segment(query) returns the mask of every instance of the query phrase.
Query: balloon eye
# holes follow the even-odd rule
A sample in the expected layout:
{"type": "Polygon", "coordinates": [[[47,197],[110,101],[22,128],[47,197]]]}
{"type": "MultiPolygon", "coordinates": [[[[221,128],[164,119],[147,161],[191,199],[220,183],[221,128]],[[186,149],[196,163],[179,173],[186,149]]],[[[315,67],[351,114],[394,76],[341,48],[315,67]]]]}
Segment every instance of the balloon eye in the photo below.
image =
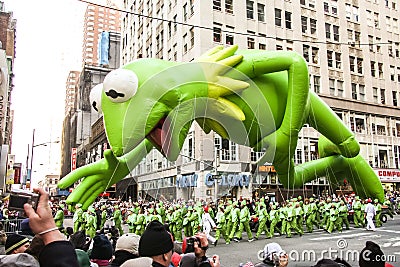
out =
{"type": "Polygon", "coordinates": [[[135,73],[131,71],[124,69],[118,69],[110,72],[105,78],[103,83],[104,85],[104,91],[107,97],[113,102],[119,103],[124,102],[130,99],[137,92],[138,84],[138,79],[135,73]]]}
{"type": "Polygon", "coordinates": [[[90,103],[93,109],[99,113],[101,114],[102,113],[101,102],[101,97],[103,86],[103,84],[101,83],[92,88],[89,98],[90,99],[90,103]]]}

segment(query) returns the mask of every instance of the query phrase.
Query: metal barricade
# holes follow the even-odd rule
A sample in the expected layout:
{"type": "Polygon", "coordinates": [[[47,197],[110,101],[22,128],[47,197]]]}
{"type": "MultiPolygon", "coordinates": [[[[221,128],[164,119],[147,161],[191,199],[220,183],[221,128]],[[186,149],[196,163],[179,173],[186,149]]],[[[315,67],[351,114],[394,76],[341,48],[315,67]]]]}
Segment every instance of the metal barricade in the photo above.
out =
{"type": "Polygon", "coordinates": [[[3,226],[3,231],[7,233],[7,234],[12,233],[16,233],[20,232],[20,226],[23,219],[10,219],[6,220],[0,220],[0,222],[3,226]]]}

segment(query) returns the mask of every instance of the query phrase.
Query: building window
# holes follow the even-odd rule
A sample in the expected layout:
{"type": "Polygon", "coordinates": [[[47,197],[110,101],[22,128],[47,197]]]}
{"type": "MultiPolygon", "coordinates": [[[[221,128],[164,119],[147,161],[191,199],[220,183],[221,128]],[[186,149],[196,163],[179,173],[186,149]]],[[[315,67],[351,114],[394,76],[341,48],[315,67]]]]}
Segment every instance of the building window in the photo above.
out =
{"type": "Polygon", "coordinates": [[[380,79],[384,78],[383,77],[383,63],[378,63],[378,74],[380,79]]]}
{"type": "Polygon", "coordinates": [[[360,101],[365,101],[365,86],[360,84],[359,85],[359,91],[360,101]]]}
{"type": "Polygon", "coordinates": [[[217,43],[220,43],[221,41],[221,28],[215,27],[213,29],[213,41],[217,43]]]}
{"type": "Polygon", "coordinates": [[[357,58],[357,71],[359,74],[363,74],[363,59],[361,58],[357,58]]]}
{"type": "Polygon", "coordinates": [[[338,97],[343,97],[343,90],[344,92],[343,87],[343,81],[337,81],[338,97]]]}
{"type": "Polygon", "coordinates": [[[231,141],[226,139],[222,139],[221,137],[216,135],[214,139],[214,142],[215,148],[220,155],[220,159],[226,161],[233,161],[237,160],[237,145],[231,141]]]}
{"type": "Polygon", "coordinates": [[[248,37],[247,40],[248,49],[254,49],[255,45],[255,41],[254,38],[248,37]]]}
{"type": "Polygon", "coordinates": [[[372,61],[370,62],[371,72],[371,76],[374,77],[375,77],[376,74],[375,63],[376,62],[372,61]]]}
{"type": "Polygon", "coordinates": [[[333,79],[329,79],[329,91],[330,95],[334,96],[335,94],[335,80],[333,79]]]}
{"type": "Polygon", "coordinates": [[[350,70],[351,72],[355,72],[355,57],[351,56],[349,58],[350,66],[350,70]]]}
{"type": "Polygon", "coordinates": [[[376,51],[377,53],[381,53],[381,38],[377,37],[376,38],[376,51]]]}
{"type": "Polygon", "coordinates": [[[379,28],[379,13],[374,12],[374,27],[379,28]]]}
{"type": "Polygon", "coordinates": [[[193,47],[195,42],[194,41],[194,27],[193,27],[189,30],[190,34],[190,43],[191,47],[193,47]]]}
{"type": "Polygon", "coordinates": [[[378,103],[378,88],[374,87],[373,88],[373,99],[374,103],[378,103]]]}
{"type": "Polygon", "coordinates": [[[320,76],[314,75],[313,78],[313,88],[315,93],[320,93],[320,76]]]}
{"type": "Polygon", "coordinates": [[[262,50],[266,50],[266,45],[261,43],[259,43],[259,49],[262,50]]]}
{"type": "Polygon", "coordinates": [[[327,55],[328,67],[333,67],[333,52],[331,51],[327,51],[327,55]]]}
{"type": "Polygon", "coordinates": [[[383,89],[381,88],[380,90],[381,104],[386,104],[385,89],[383,89]]]}
{"type": "Polygon", "coordinates": [[[303,55],[304,59],[308,62],[310,62],[309,51],[310,47],[307,45],[303,45],[303,55]]]}
{"type": "Polygon", "coordinates": [[[219,11],[221,11],[221,0],[213,0],[213,9],[219,11]]]}
{"type": "Polygon", "coordinates": [[[333,25],[333,37],[334,41],[339,41],[339,26],[333,25]]]}
{"type": "Polygon", "coordinates": [[[357,100],[357,84],[353,83],[351,83],[352,95],[352,99],[357,100]]]}
{"type": "Polygon", "coordinates": [[[307,33],[308,24],[308,20],[307,17],[301,16],[301,23],[302,29],[302,33],[307,33]]]}
{"type": "Polygon", "coordinates": [[[281,16],[282,10],[280,9],[275,8],[275,26],[282,26],[281,16]]]}
{"type": "Polygon", "coordinates": [[[292,27],[291,17],[292,13],[290,12],[285,11],[285,26],[287,29],[291,29],[292,27]]]}
{"type": "Polygon", "coordinates": [[[313,19],[310,18],[310,32],[311,34],[315,34],[317,29],[317,20],[313,19]]]}
{"type": "Polygon", "coordinates": [[[227,34],[226,37],[226,44],[229,45],[233,45],[234,43],[234,36],[232,35],[227,34]]]}
{"type": "Polygon", "coordinates": [[[263,4],[258,3],[257,6],[258,21],[264,22],[265,20],[265,5],[263,4]]]}
{"type": "Polygon", "coordinates": [[[390,69],[390,77],[391,81],[395,81],[395,66],[392,66],[391,64],[390,69]]]}
{"type": "Polygon", "coordinates": [[[393,106],[398,106],[397,93],[396,91],[392,91],[393,106]]]}
{"type": "Polygon", "coordinates": [[[319,54],[319,48],[315,47],[312,47],[312,63],[317,64],[319,63],[319,57],[318,52],[319,54]]]}
{"type": "Polygon", "coordinates": [[[225,0],[225,12],[229,14],[233,14],[233,0],[225,0]]]}
{"type": "Polygon", "coordinates": [[[374,52],[373,37],[372,35],[368,35],[369,50],[370,52],[374,52]]]}
{"type": "Polygon", "coordinates": [[[246,2],[247,18],[248,19],[254,19],[254,14],[253,7],[254,1],[251,1],[247,0],[246,2]]]}
{"type": "Polygon", "coordinates": [[[186,21],[187,19],[187,4],[186,2],[183,6],[183,20],[186,21]]]}
{"type": "Polygon", "coordinates": [[[330,30],[331,24],[327,23],[325,23],[325,29],[326,35],[326,39],[330,39],[331,38],[331,34],[330,30]]]}
{"type": "Polygon", "coordinates": [[[341,69],[341,53],[339,52],[335,52],[335,61],[336,67],[337,69],[341,69]]]}
{"type": "Polygon", "coordinates": [[[397,82],[400,82],[400,67],[397,67],[397,82]]]}

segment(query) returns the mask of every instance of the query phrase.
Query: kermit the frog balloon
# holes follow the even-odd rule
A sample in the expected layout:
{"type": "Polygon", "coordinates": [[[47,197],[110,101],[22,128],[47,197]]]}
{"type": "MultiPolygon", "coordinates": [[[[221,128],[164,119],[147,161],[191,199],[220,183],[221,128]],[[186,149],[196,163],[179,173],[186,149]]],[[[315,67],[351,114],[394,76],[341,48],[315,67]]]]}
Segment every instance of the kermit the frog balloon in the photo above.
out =
{"type": "Polygon", "coordinates": [[[359,153],[360,147],[353,134],[336,115],[316,94],[309,90],[309,76],[306,63],[300,55],[291,51],[280,51],[238,50],[237,45],[226,48],[219,46],[207,52],[194,62],[182,63],[156,59],[139,59],[109,73],[102,84],[96,86],[91,93],[91,102],[94,108],[103,113],[103,118],[107,136],[111,149],[104,152],[104,158],[94,163],[78,168],[63,178],[59,183],[59,188],[65,188],[82,179],[79,185],[67,199],[67,203],[81,203],[85,209],[92,203],[99,194],[129,174],[154,146],[169,160],[176,161],[192,123],[196,121],[206,133],[213,131],[218,133],[221,137],[265,153],[258,163],[270,162],[274,165],[281,183],[287,188],[298,188],[318,177],[326,176],[333,185],[346,178],[360,196],[374,197],[383,200],[384,194],[380,181],[372,169],[359,153]],[[296,148],[299,132],[305,123],[316,129],[321,135],[318,145],[319,159],[295,166],[293,158],[296,148]]]}

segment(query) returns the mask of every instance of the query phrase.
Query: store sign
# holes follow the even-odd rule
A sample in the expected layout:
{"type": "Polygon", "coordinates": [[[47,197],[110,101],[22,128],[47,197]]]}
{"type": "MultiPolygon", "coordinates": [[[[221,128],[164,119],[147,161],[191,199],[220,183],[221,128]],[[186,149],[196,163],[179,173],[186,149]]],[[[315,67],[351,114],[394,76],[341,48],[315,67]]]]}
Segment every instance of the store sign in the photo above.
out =
{"type": "Polygon", "coordinates": [[[76,169],[77,165],[76,166],[77,158],[77,148],[72,148],[71,151],[71,171],[74,171],[76,169]]]}
{"type": "Polygon", "coordinates": [[[377,174],[381,181],[382,182],[400,182],[400,170],[398,169],[374,169],[375,173],[377,174]]]}
{"type": "Polygon", "coordinates": [[[244,187],[242,186],[248,187],[250,182],[250,175],[246,173],[230,174],[226,174],[218,175],[217,177],[211,173],[209,173],[205,175],[205,185],[210,187],[215,185],[213,184],[217,181],[220,186],[237,186],[244,187]]]}
{"type": "Polygon", "coordinates": [[[193,187],[197,187],[198,174],[192,174],[188,175],[178,175],[176,181],[176,186],[179,188],[193,187]]]}
{"type": "Polygon", "coordinates": [[[265,172],[270,173],[268,172],[273,172],[275,173],[276,171],[274,167],[275,166],[269,165],[261,165],[263,166],[259,166],[258,169],[259,172],[265,172]]]}

